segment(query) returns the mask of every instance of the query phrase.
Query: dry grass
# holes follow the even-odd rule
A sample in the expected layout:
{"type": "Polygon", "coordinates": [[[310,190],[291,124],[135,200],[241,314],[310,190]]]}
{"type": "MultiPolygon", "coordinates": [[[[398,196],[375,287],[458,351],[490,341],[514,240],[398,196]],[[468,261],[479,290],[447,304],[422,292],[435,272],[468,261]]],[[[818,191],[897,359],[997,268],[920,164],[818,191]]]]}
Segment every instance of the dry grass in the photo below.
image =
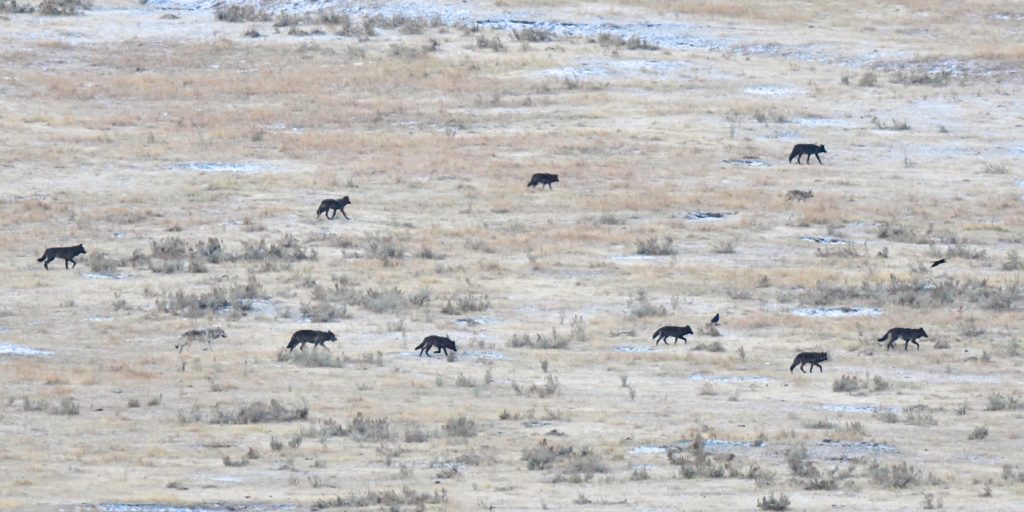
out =
{"type": "Polygon", "coordinates": [[[420,13],[319,11],[280,13],[267,5],[167,13],[155,7],[105,0],[82,15],[49,17],[0,2],[0,129],[5,134],[0,199],[1,348],[16,345],[52,352],[45,356],[0,354],[5,445],[0,509],[72,508],[120,501],[175,506],[217,503],[345,509],[675,509],[808,509],[825,502],[846,510],[916,509],[925,495],[956,509],[1013,509],[1024,489],[1015,453],[1021,404],[1019,327],[1022,323],[1019,136],[1020,49],[1012,45],[1018,12],[995,2],[884,1],[877,4],[707,1],[574,2],[507,0],[500,9],[573,21],[602,17],[615,25],[567,36],[558,25],[492,29],[420,13]],[[172,348],[182,331],[221,324],[229,336],[212,348],[180,354],[172,348]],[[921,350],[886,352],[874,340],[892,326],[927,327],[921,350]],[[35,262],[44,247],[81,244],[89,250],[74,271],[35,262]],[[339,339],[328,347],[289,352],[283,347],[298,329],[332,330],[339,339]],[[452,359],[418,357],[412,348],[428,334],[449,335],[460,345],[452,359]],[[814,350],[831,354],[824,375],[788,372],[793,353],[814,350]],[[824,143],[823,165],[788,165],[785,157],[795,142],[824,143]],[[655,347],[649,334],[662,325],[693,325],[691,343],[655,347]],[[350,220],[315,220],[320,199],[346,195],[350,220]],[[876,307],[875,315],[838,317],[799,316],[798,308],[876,307]],[[524,185],[535,171],[560,174],[559,188],[530,192],[524,185]],[[677,45],[661,32],[678,25],[715,47],[677,45]],[[786,190],[815,190],[810,202],[786,202],[786,190]],[[830,247],[800,239],[824,235],[852,242],[830,247]],[[734,212],[720,219],[693,220],[687,212],[734,212]],[[721,326],[704,324],[721,311],[721,326]]]}

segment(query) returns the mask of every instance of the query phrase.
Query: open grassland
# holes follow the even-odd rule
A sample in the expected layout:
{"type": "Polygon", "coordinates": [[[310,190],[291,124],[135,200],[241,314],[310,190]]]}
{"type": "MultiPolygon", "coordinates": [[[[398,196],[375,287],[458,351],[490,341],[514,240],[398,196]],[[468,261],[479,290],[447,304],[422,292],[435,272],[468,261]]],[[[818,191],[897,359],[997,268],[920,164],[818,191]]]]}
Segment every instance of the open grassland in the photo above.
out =
{"type": "Polygon", "coordinates": [[[1020,11],[998,2],[667,2],[503,2],[391,11],[281,11],[179,10],[124,1],[100,2],[74,16],[50,16],[0,3],[0,429],[0,508],[41,510],[121,503],[359,509],[817,510],[1016,509],[1024,498],[1022,347],[1024,204],[1020,11]],[[927,329],[920,350],[887,351],[875,339],[894,326],[927,329]],[[45,247],[81,244],[88,250],[74,270],[35,262],[45,247]],[[330,350],[283,351],[297,329],[333,330],[330,350]],[[418,357],[413,348],[428,334],[448,335],[459,344],[456,357],[418,357]],[[823,374],[787,371],[799,351],[828,351],[823,374]],[[649,336],[661,325],[692,325],[688,344],[655,345],[649,336]],[[794,143],[824,143],[823,165],[786,163],[794,143]],[[321,198],[346,196],[350,221],[314,219],[321,198]],[[181,332],[220,325],[228,337],[175,350],[181,332]],[[525,188],[534,172],[559,174],[552,191],[525,188]],[[793,189],[814,191],[807,201],[786,201],[793,189]],[[562,23],[509,24],[506,19],[562,23]]]}

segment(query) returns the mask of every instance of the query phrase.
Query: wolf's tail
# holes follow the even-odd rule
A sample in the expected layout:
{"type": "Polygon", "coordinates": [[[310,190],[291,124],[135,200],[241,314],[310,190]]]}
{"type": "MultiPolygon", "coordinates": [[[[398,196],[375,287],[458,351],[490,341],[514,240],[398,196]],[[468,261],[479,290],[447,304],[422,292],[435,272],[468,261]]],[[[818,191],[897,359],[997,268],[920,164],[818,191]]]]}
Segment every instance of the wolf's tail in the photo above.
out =
{"type": "Polygon", "coordinates": [[[287,346],[287,347],[290,351],[300,344],[300,340],[292,339],[287,346]]]}
{"type": "Polygon", "coordinates": [[[790,368],[790,371],[793,372],[793,371],[799,364],[799,357],[795,359],[794,360],[790,368]]]}
{"type": "Polygon", "coordinates": [[[877,340],[879,342],[887,341],[886,340],[888,337],[889,339],[890,332],[886,332],[882,337],[877,340]]]}
{"type": "Polygon", "coordinates": [[[664,328],[660,328],[652,335],[652,339],[654,339],[658,337],[660,335],[664,328]]]}
{"type": "Polygon", "coordinates": [[[424,348],[426,342],[424,341],[425,342],[421,342],[418,346],[414,347],[413,351],[414,350],[420,350],[424,348]]]}
{"type": "Polygon", "coordinates": [[[45,254],[39,258],[38,259],[37,261],[39,262],[43,262],[44,261],[46,257],[45,254]]]}

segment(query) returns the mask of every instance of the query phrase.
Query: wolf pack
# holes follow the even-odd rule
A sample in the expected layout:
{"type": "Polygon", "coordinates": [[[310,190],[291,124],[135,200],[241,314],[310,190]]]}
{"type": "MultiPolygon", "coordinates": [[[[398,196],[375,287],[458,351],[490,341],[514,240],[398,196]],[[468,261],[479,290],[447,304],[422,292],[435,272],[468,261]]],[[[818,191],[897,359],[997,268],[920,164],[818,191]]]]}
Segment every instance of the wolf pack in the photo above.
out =
{"type": "MultiPolygon", "coordinates": [[[[293,333],[285,348],[292,353],[296,347],[302,352],[307,344],[327,350],[326,342],[337,341],[336,335],[331,331],[303,329],[293,333]]],[[[904,351],[908,350],[912,342],[919,351],[920,345],[916,340],[929,337],[923,328],[910,328],[896,327],[889,330],[876,341],[886,344],[886,351],[895,348],[898,341],[904,341],[904,351]]],[[[214,340],[228,337],[220,326],[200,329],[191,329],[182,334],[174,347],[180,354],[193,342],[206,343],[208,349],[212,350],[214,340]]],[[[420,356],[442,353],[450,360],[457,353],[456,342],[448,336],[428,335],[415,348],[420,356]]],[[[66,269],[73,269],[77,265],[75,257],[88,253],[82,243],[74,246],[47,248],[37,261],[43,263],[45,269],[49,270],[49,263],[58,258],[63,259],[66,269]]],[[[334,220],[339,212],[347,221],[352,219],[345,213],[345,206],[353,204],[347,195],[337,199],[328,198],[321,201],[316,212],[317,221],[323,216],[328,220],[334,220]]],[[[666,325],[656,330],[652,336],[656,346],[662,342],[668,347],[668,339],[673,339],[673,346],[681,339],[687,344],[686,336],[695,334],[690,325],[680,326],[666,325]]],[[[798,367],[806,374],[805,366],[809,367],[812,374],[815,367],[823,371],[821,363],[829,360],[828,352],[799,352],[790,366],[790,373],[798,367]]],[[[795,158],[798,165],[805,156],[807,165],[813,155],[823,166],[820,154],[827,153],[824,145],[814,144],[795,144],[789,156],[789,164],[795,158]]],[[[527,187],[553,190],[552,184],[560,182],[558,174],[536,173],[530,177],[527,187]]],[[[789,190],[784,197],[788,201],[804,202],[814,197],[812,190],[789,190]]],[[[715,326],[720,324],[720,315],[716,313],[707,326],[715,326]]],[[[945,263],[945,259],[933,262],[932,267],[945,263]]]]}

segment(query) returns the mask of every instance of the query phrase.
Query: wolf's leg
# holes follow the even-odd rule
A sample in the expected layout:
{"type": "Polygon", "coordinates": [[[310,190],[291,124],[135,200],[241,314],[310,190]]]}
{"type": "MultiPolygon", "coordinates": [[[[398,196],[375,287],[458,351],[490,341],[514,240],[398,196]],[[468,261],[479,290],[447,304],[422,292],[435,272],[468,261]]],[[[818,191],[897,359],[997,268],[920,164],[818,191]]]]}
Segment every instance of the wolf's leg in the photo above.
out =
{"type": "MultiPolygon", "coordinates": [[[[820,164],[824,165],[823,164],[820,158],[820,154],[816,153],[815,154],[815,155],[820,164]]],[[[809,162],[809,156],[811,155],[808,155],[808,164],[809,162]]]]}
{"type": "Polygon", "coordinates": [[[343,208],[340,210],[346,220],[351,220],[347,215],[345,212],[343,208]]]}

